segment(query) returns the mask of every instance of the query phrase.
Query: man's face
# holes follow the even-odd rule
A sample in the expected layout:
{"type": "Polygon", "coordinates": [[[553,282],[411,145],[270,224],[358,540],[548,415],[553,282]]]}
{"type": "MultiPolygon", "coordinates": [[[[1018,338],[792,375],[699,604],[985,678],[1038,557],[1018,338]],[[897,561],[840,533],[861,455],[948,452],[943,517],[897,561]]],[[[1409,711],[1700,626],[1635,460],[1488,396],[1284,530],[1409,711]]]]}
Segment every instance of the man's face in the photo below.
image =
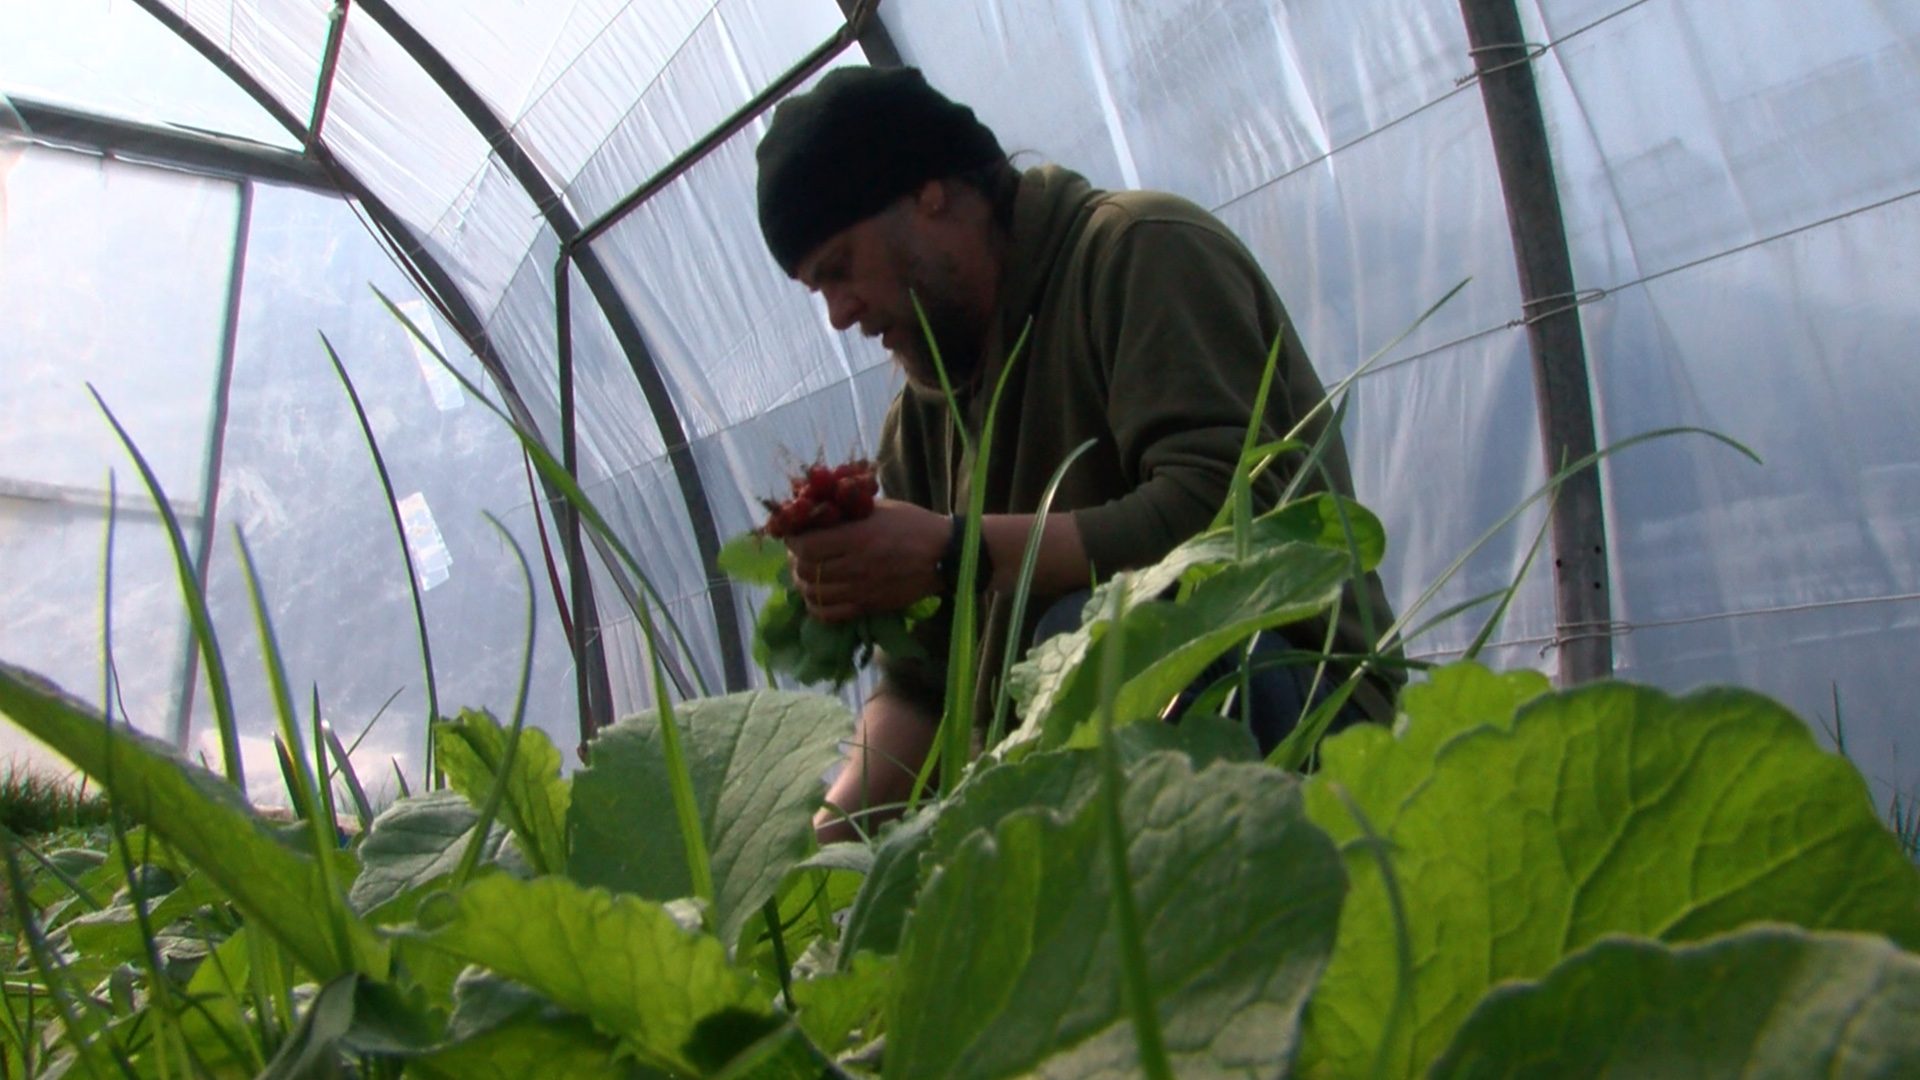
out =
{"type": "Polygon", "coordinates": [[[913,383],[936,390],[940,384],[932,353],[913,302],[917,297],[949,377],[958,386],[975,367],[984,341],[984,329],[968,311],[956,280],[955,262],[920,215],[912,198],[903,199],[895,205],[836,234],[800,262],[795,277],[826,300],[831,324],[841,331],[857,325],[866,336],[878,338],[913,383]]]}

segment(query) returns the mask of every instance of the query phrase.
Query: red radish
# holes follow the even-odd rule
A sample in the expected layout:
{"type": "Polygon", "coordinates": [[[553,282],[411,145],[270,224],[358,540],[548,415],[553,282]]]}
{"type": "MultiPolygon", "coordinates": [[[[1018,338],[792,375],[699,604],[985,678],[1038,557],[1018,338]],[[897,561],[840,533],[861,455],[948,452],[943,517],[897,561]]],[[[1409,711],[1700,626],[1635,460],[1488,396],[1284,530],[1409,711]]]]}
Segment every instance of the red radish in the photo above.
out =
{"type": "Polygon", "coordinates": [[[819,460],[789,478],[789,498],[784,502],[761,500],[769,515],[760,532],[774,538],[785,538],[809,531],[864,519],[872,514],[879,487],[872,463],[863,458],[831,466],[819,460]]]}

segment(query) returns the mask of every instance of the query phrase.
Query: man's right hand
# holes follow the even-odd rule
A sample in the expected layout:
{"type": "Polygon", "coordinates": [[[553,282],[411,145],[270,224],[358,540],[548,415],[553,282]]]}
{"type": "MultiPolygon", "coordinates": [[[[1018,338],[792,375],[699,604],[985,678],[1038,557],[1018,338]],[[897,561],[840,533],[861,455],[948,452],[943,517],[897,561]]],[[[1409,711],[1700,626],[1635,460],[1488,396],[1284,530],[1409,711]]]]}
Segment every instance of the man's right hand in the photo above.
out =
{"type": "Polygon", "coordinates": [[[951,530],[950,518],[909,503],[884,499],[876,501],[872,515],[860,521],[811,531],[786,539],[792,577],[813,618],[828,622],[845,621],[869,614],[898,611],[943,589],[937,569],[951,530]]]}

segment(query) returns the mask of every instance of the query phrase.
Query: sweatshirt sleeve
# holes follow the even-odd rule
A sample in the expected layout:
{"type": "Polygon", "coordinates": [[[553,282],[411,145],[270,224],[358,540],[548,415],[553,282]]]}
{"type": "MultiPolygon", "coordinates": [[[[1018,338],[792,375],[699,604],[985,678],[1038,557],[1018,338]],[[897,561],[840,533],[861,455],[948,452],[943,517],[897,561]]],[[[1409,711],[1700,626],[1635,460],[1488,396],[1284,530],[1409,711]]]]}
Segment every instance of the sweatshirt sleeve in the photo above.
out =
{"type": "MultiPolygon", "coordinates": [[[[1208,525],[1224,501],[1268,356],[1286,324],[1285,312],[1248,251],[1223,230],[1191,220],[1135,215],[1124,223],[1096,262],[1089,298],[1092,342],[1106,377],[1108,419],[1122,467],[1136,485],[1128,495],[1075,512],[1080,535],[1098,576],[1149,564],[1208,525]]],[[[1305,364],[1296,336],[1288,331],[1261,439],[1273,440],[1290,425],[1286,377],[1295,364],[1305,364]]],[[[1268,498],[1278,494],[1279,477],[1270,476],[1268,498]]]]}

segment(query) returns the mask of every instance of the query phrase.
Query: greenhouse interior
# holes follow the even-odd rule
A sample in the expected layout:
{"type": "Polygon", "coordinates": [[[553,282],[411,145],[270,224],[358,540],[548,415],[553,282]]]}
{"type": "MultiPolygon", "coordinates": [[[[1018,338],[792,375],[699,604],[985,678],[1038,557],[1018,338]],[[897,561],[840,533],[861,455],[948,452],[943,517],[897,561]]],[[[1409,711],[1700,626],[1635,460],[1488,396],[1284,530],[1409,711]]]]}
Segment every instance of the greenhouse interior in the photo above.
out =
{"type": "MultiPolygon", "coordinates": [[[[990,128],[1019,169],[1059,164],[1103,189],[1172,192],[1220,221],[1257,259],[1338,411],[1355,497],[1385,528],[1378,573],[1413,671],[1470,656],[1497,672],[1539,671],[1563,690],[1605,679],[1681,694],[1727,685],[1768,695],[1857,768],[1878,816],[1912,826],[1920,769],[1920,510],[1920,5],[1882,0],[1385,0],[1363,4],[1308,0],[884,0],[0,0],[0,656],[217,772],[236,753],[254,806],[297,803],[276,702],[324,717],[377,803],[434,785],[429,718],[485,708],[506,723],[525,680],[524,716],[575,774],[596,731],[663,703],[800,683],[756,661],[755,628],[770,591],[721,569],[722,546],[760,527],[796,468],[877,455],[902,368],[770,254],[756,206],[757,154],[778,106],[844,68],[910,66],[990,128]],[[182,574],[199,583],[226,672],[214,686],[182,574]],[[595,510],[575,510],[547,465],[570,474],[595,510]],[[238,746],[223,745],[221,697],[230,694],[238,746]]],[[[15,768],[71,768],[26,730],[6,722],[0,736],[15,768]]],[[[889,1036],[888,1075],[929,1044],[900,1019],[889,1036]]],[[[875,678],[826,690],[855,709],[875,678]]]]}
{"type": "MultiPolygon", "coordinates": [[[[1164,189],[1201,203],[1240,233],[1274,281],[1328,385],[1370,360],[1345,419],[1358,496],[1388,525],[1384,581],[1401,611],[1548,478],[1507,208],[1460,14],[1447,5],[1156,4],[1118,15],[1100,5],[887,3],[857,36],[828,2],[527,5],[69,2],[6,0],[0,84],[12,101],[5,163],[6,607],[0,654],[76,691],[101,685],[103,509],[118,477],[114,655],[128,718],[193,750],[217,748],[162,524],[88,386],[125,422],[181,513],[228,649],[252,767],[272,771],[270,708],[232,532],[250,542],[294,681],[353,731],[395,697],[362,749],[417,771],[426,704],[410,601],[373,464],[320,334],[347,364],[406,507],[442,702],[496,708],[513,695],[525,592],[491,512],[534,562],[565,553],[510,428],[463,391],[379,299],[388,296],[553,447],[561,437],[554,267],[563,241],[608,221],[571,262],[578,475],[681,622],[707,686],[742,687],[763,679],[743,652],[752,600],[711,568],[718,541],[753,527],[793,462],[870,453],[899,378],[876,343],[831,328],[822,305],[788,281],[759,240],[751,199],[766,98],[843,64],[912,63],[1029,159],[1066,164],[1102,187],[1164,189]]],[[[1685,425],[1737,439],[1763,464],[1697,435],[1648,441],[1601,463],[1607,604],[1613,675],[1679,691],[1716,683],[1754,687],[1843,735],[1884,801],[1920,782],[1920,738],[1907,666],[1920,652],[1920,445],[1912,437],[1916,277],[1920,17],[1885,2],[1832,7],[1578,3],[1522,5],[1571,255],[1598,447],[1685,425]]],[[[603,719],[642,709],[652,698],[625,567],[587,538],[590,691],[603,719]]],[[[1555,672],[1563,636],[1549,560],[1535,558],[1485,658],[1555,672]]],[[[530,720],[572,746],[581,730],[574,662],[543,570],[530,720]]],[[[1429,611],[1504,587],[1526,568],[1545,510],[1536,503],[1446,581],[1429,611]]],[[[1479,626],[1460,618],[1407,642],[1416,658],[1458,656],[1479,626]]]]}

